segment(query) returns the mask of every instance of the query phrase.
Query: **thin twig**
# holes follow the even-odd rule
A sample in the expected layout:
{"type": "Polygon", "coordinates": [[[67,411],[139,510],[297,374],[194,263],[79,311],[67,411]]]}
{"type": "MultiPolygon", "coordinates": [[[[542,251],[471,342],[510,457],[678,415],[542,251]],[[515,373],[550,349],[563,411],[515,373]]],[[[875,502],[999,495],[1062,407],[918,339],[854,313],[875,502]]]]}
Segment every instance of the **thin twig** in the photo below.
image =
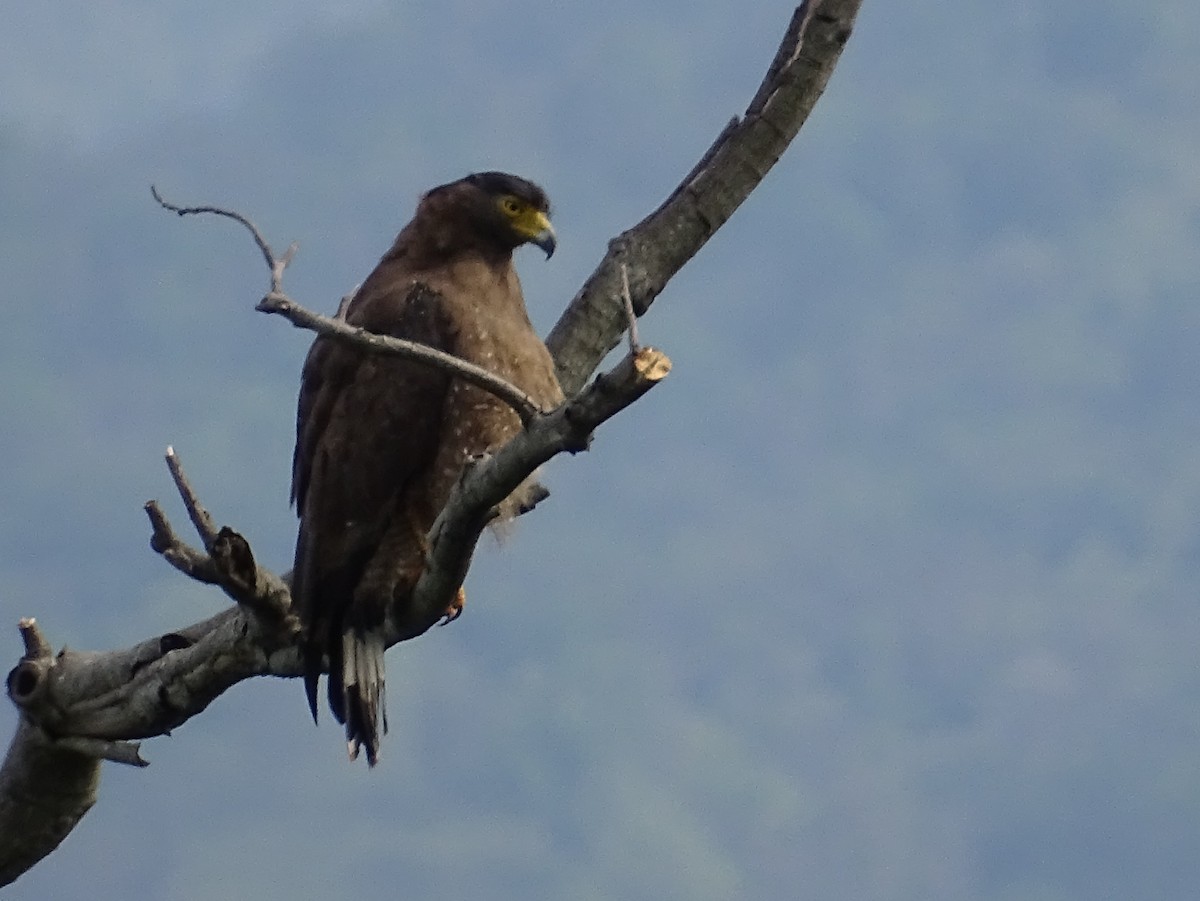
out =
{"type": "Polygon", "coordinates": [[[212,517],[200,502],[182,469],[182,465],[172,446],[168,446],[165,458],[173,480],[192,522],[206,549],[210,549],[217,537],[218,530],[212,517]]]}
{"type": "MultiPolygon", "coordinates": [[[[495,396],[511,406],[526,427],[542,411],[530,396],[509,382],[482,368],[426,345],[377,334],[347,325],[343,320],[351,295],[344,297],[334,318],[325,317],[307,310],[294,302],[284,291],[282,284],[283,274],[299,246],[294,241],[281,257],[276,256],[260,230],[248,217],[235,211],[211,205],[180,207],[165,200],[153,184],[152,195],[162,208],[181,216],[207,214],[228,218],[239,223],[249,231],[271,273],[271,288],[255,308],[261,312],[279,314],[299,327],[335,337],[374,351],[390,353],[443,370],[495,396]]],[[[206,547],[211,544],[211,535],[205,541],[206,547]]]]}
{"type": "Polygon", "coordinates": [[[282,275],[282,269],[287,266],[295,252],[296,244],[292,245],[280,260],[276,258],[271,248],[256,225],[244,215],[234,211],[214,206],[202,206],[182,207],[169,202],[162,196],[155,185],[151,185],[152,196],[161,207],[180,216],[209,214],[231,219],[241,224],[248,230],[263,256],[268,267],[272,272],[274,281],[276,270],[282,275]]]}
{"type": "Polygon", "coordinates": [[[349,325],[341,319],[323,316],[301,307],[284,294],[272,292],[262,299],[256,307],[257,311],[281,315],[296,326],[345,341],[378,352],[389,353],[437,368],[478,387],[505,402],[516,412],[523,424],[527,425],[543,411],[529,395],[508,381],[483,368],[427,345],[375,333],[349,325]]]}
{"type": "MultiPolygon", "coordinates": [[[[281,626],[288,635],[298,632],[299,624],[291,612],[290,588],[284,580],[257,564],[245,538],[227,526],[221,529],[207,542],[208,554],[187,545],[176,536],[165,514],[154,500],[143,506],[152,525],[151,547],[179,571],[199,582],[219,586],[236,602],[273,627],[281,626]]],[[[172,475],[178,470],[177,486],[182,478],[188,495],[184,499],[191,512],[194,508],[205,521],[204,529],[211,528],[214,522],[200,504],[184,477],[174,453],[167,460],[175,459],[172,475]]]]}
{"type": "Polygon", "coordinates": [[[361,284],[358,284],[353,289],[342,297],[333,318],[339,321],[345,321],[348,313],[350,304],[356,296],[361,284]]]}
{"type": "Polygon", "coordinates": [[[70,736],[54,740],[55,746],[61,749],[74,751],[86,756],[138,767],[146,767],[150,763],[140,756],[140,742],[113,741],[86,737],[70,736]]]}
{"type": "Polygon", "coordinates": [[[162,553],[177,543],[178,539],[166,515],[156,500],[149,500],[144,505],[144,509],[152,525],[151,548],[157,553],[162,553]]]}
{"type": "Polygon", "coordinates": [[[627,266],[623,262],[621,266],[622,288],[622,298],[625,308],[627,319],[630,354],[636,355],[641,347],[638,335],[637,317],[634,309],[630,290],[627,266]]]}

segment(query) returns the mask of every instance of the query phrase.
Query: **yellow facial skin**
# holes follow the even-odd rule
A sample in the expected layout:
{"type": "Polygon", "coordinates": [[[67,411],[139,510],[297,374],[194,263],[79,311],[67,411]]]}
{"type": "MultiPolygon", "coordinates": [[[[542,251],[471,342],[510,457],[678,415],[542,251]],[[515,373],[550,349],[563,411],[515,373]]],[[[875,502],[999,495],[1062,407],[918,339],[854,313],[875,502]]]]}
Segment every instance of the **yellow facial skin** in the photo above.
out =
{"type": "Polygon", "coordinates": [[[546,254],[547,258],[551,257],[556,247],[556,236],[547,214],[512,195],[504,195],[497,201],[502,212],[509,220],[514,231],[527,241],[540,247],[546,254]]]}

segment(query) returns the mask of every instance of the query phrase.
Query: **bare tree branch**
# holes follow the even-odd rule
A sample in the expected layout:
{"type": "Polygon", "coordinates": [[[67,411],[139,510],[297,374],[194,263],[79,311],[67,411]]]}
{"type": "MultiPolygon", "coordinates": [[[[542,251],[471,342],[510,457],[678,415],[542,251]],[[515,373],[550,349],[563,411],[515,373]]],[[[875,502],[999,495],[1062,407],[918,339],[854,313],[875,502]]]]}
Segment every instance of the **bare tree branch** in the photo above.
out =
{"type": "Polygon", "coordinates": [[[25,649],[25,660],[39,660],[49,658],[52,654],[52,647],[42,634],[35,618],[25,618],[19,621],[18,626],[25,649]]]}
{"type": "Polygon", "coordinates": [[[207,553],[191,548],[176,536],[165,514],[155,500],[144,505],[152,526],[151,547],[177,569],[200,582],[219,586],[237,603],[243,606],[270,627],[282,629],[288,636],[295,636],[301,627],[299,621],[292,613],[289,586],[280,578],[256,565],[248,541],[230,527],[217,528],[211,516],[198,499],[173,448],[168,447],[165,459],[176,487],[207,553]]]}
{"type": "Polygon", "coordinates": [[[319,334],[331,336],[376,352],[393,354],[440,369],[490,393],[509,405],[526,425],[541,412],[539,406],[521,389],[504,379],[481,367],[427,345],[374,333],[347,324],[341,316],[334,318],[326,317],[303,308],[284,294],[274,292],[264,297],[255,308],[259,311],[281,315],[298,327],[311,330],[319,334]]]}
{"type": "Polygon", "coordinates": [[[292,607],[289,584],[272,572],[257,565],[247,539],[229,527],[222,527],[212,547],[211,556],[218,575],[218,583],[230,597],[251,613],[267,628],[278,630],[284,638],[294,638],[300,634],[301,624],[292,607]]]}
{"type": "Polygon", "coordinates": [[[181,207],[165,200],[155,186],[151,184],[151,194],[161,207],[182,217],[190,215],[214,215],[234,220],[247,229],[258,247],[271,274],[271,292],[282,291],[282,274],[293,258],[298,246],[294,241],[282,255],[277,257],[257,226],[247,217],[238,212],[215,206],[203,206],[181,207]]]}
{"type": "MultiPolygon", "coordinates": [[[[421,346],[367,334],[295,307],[282,291],[282,277],[296,246],[277,257],[249,218],[217,207],[178,207],[152,192],[161,206],[182,216],[206,213],[232,218],[249,230],[271,272],[271,290],[258,307],[314,331],[439,366],[510,403],[527,428],[498,452],[468,468],[434,527],[430,564],[415,590],[412,614],[390,626],[389,644],[423,633],[440,615],[461,580],[472,550],[495,505],[540,464],[558,453],[586,449],[591,431],[665,377],[671,363],[660,351],[636,346],[616,368],[579,390],[629,325],[625,301],[637,315],[643,314],[677,270],[696,253],[761,180],[799,130],[823,90],[851,30],[861,0],[807,0],[794,15],[777,53],[743,118],[733,120],[662,206],[610,243],[609,251],[547,338],[570,402],[547,414],[513,388],[484,383],[455,358],[434,361],[421,346]]],[[[237,681],[259,675],[298,676],[302,667],[288,623],[287,582],[257,565],[245,540],[231,529],[217,529],[183,478],[175,480],[204,546],[203,552],[180,541],[156,502],[147,504],[154,550],[187,576],[223,588],[238,603],[204,621],[106,654],[62,651],[56,657],[33,621],[21,621],[26,653],[7,679],[8,693],[22,717],[0,770],[0,886],[9,883],[55,848],[95,801],[102,758],[141,766],[136,740],[166,733],[200,712],[237,681]]]]}
{"type": "Polygon", "coordinates": [[[189,577],[206,584],[217,584],[218,579],[211,557],[207,554],[188,545],[176,536],[170,523],[156,500],[150,500],[143,506],[151,522],[152,532],[150,545],[152,549],[178,570],[189,577]]]}
{"type": "Polygon", "coordinates": [[[60,749],[35,726],[23,718],[19,722],[0,771],[0,876],[0,885],[8,885],[56,848],[96,801],[100,771],[100,759],[60,749]]]}
{"type": "Polygon", "coordinates": [[[199,501],[182,468],[182,465],[172,446],[168,446],[165,456],[166,462],[174,483],[192,522],[206,550],[211,548],[217,537],[218,530],[210,514],[199,501]]]}
{"type": "MultiPolygon", "coordinates": [[[[65,651],[51,658],[44,638],[30,639],[38,655],[25,658],[9,678],[9,694],[30,724],[36,724],[43,735],[117,742],[165,734],[198,713],[235,682],[258,675],[298,676],[302,670],[293,639],[250,611],[252,604],[243,603],[182,631],[152,638],[124,651],[93,653],[65,651]]],[[[443,591],[451,595],[459,583],[448,586],[447,574],[459,571],[494,508],[541,463],[559,452],[583,449],[592,430],[641,396],[669,372],[669,362],[660,351],[645,349],[590,385],[569,403],[542,418],[490,458],[480,462],[464,476],[434,529],[431,572],[417,585],[415,606],[422,609],[402,623],[392,623],[388,645],[424,631],[441,615],[443,591]]],[[[282,581],[253,562],[256,586],[282,585],[282,581]]],[[[75,743],[71,750],[99,752],[103,746],[75,743]]]]}
{"type": "Polygon", "coordinates": [[[180,207],[166,201],[153,185],[152,194],[161,207],[182,216],[209,214],[231,219],[243,225],[250,233],[271,272],[271,284],[268,292],[255,307],[260,312],[281,315],[296,326],[345,341],[375,352],[390,353],[441,369],[492,394],[509,405],[526,425],[541,411],[537,404],[523,391],[506,380],[483,368],[437,349],[419,343],[370,332],[347,324],[344,320],[344,312],[353,293],[343,298],[334,318],[327,317],[308,310],[296,303],[283,291],[282,274],[293,258],[298,246],[294,241],[282,257],[276,256],[258,228],[248,217],[235,211],[211,205],[180,207]]]}
{"type": "Polygon", "coordinates": [[[468,467],[431,530],[429,540],[431,549],[427,564],[415,588],[407,620],[396,625],[401,640],[423,633],[439,618],[465,576],[475,544],[492,517],[495,507],[541,465],[561,452],[574,453],[588,449],[592,432],[602,423],[636,401],[670,372],[670,359],[660,351],[646,347],[635,352],[555,411],[532,421],[527,430],[486,459],[468,467]]]}
{"type": "Polygon", "coordinates": [[[695,167],[656,211],[609,243],[609,250],[546,339],[558,365],[560,382],[568,395],[577,389],[619,340],[624,330],[621,265],[626,265],[634,309],[642,316],[673,275],[692,258],[762,180],[798,132],[820,96],[848,38],[862,0],[808,0],[796,10],[767,74],[743,117],[730,122],[695,167]]]}
{"type": "Polygon", "coordinates": [[[137,767],[144,767],[150,764],[140,756],[140,742],[111,741],[74,736],[57,739],[56,744],[59,749],[74,752],[98,760],[105,760],[137,767]]]}

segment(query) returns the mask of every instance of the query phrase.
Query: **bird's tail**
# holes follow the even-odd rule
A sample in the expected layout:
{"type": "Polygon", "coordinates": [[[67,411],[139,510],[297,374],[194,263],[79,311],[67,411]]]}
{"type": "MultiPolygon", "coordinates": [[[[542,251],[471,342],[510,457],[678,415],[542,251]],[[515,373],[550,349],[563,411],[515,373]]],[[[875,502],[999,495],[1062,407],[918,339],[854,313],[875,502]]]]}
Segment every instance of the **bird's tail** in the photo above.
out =
{"type": "Polygon", "coordinates": [[[387,732],[385,701],[384,639],[381,630],[361,630],[349,628],[342,633],[340,649],[340,654],[331,654],[329,683],[328,687],[330,704],[336,718],[345,725],[348,749],[351,760],[356,759],[360,751],[365,748],[368,764],[373,767],[378,760],[381,734],[387,732]]]}

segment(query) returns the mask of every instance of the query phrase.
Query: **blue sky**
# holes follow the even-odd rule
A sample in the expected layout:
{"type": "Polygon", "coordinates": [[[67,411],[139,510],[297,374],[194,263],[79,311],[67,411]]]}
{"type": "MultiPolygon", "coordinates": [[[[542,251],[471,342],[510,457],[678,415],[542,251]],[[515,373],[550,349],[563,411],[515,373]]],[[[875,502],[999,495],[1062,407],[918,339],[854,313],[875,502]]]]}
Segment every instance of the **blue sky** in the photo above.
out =
{"type": "MultiPolygon", "coordinates": [[[[598,434],[592,453],[551,465],[552,500],[476,561],[463,620],[389,653],[391,733],[376,771],[346,764],[336,729],[311,727],[298,684],[266,680],[237,687],[173,737],[147,742],[148,770],[106,769],[100,802],[60,850],[10,889],[12,898],[298,899],[384,891],[428,898],[1069,900],[1185,898],[1200,879],[1198,525],[1200,202],[1200,13],[1192,3],[870,3],[813,119],[759,191],[667,289],[641,328],[675,360],[671,379],[598,434]]],[[[308,336],[252,311],[267,277],[246,236],[224,223],[167,217],[148,198],[152,180],[173,200],[233,205],[254,218],[278,246],[301,242],[287,285],[296,300],[326,311],[372,267],[425,188],[479,168],[506,168],[543,182],[555,202],[559,253],[518,258],[533,319],[545,331],[618,233],[654,207],[753,93],[791,8],[720,0],[596,6],[473,4],[63,4],[6,4],[0,47],[0,257],[6,300],[0,367],[0,614],[36,616],[55,643],[110,648],[205,617],[226,601],[174,574],[148,550],[142,502],[158,496],[182,523],[160,455],[173,443],[215,516],[244,532],[267,564],[287,569],[295,522],[286,504],[296,381],[308,336]]]]}

